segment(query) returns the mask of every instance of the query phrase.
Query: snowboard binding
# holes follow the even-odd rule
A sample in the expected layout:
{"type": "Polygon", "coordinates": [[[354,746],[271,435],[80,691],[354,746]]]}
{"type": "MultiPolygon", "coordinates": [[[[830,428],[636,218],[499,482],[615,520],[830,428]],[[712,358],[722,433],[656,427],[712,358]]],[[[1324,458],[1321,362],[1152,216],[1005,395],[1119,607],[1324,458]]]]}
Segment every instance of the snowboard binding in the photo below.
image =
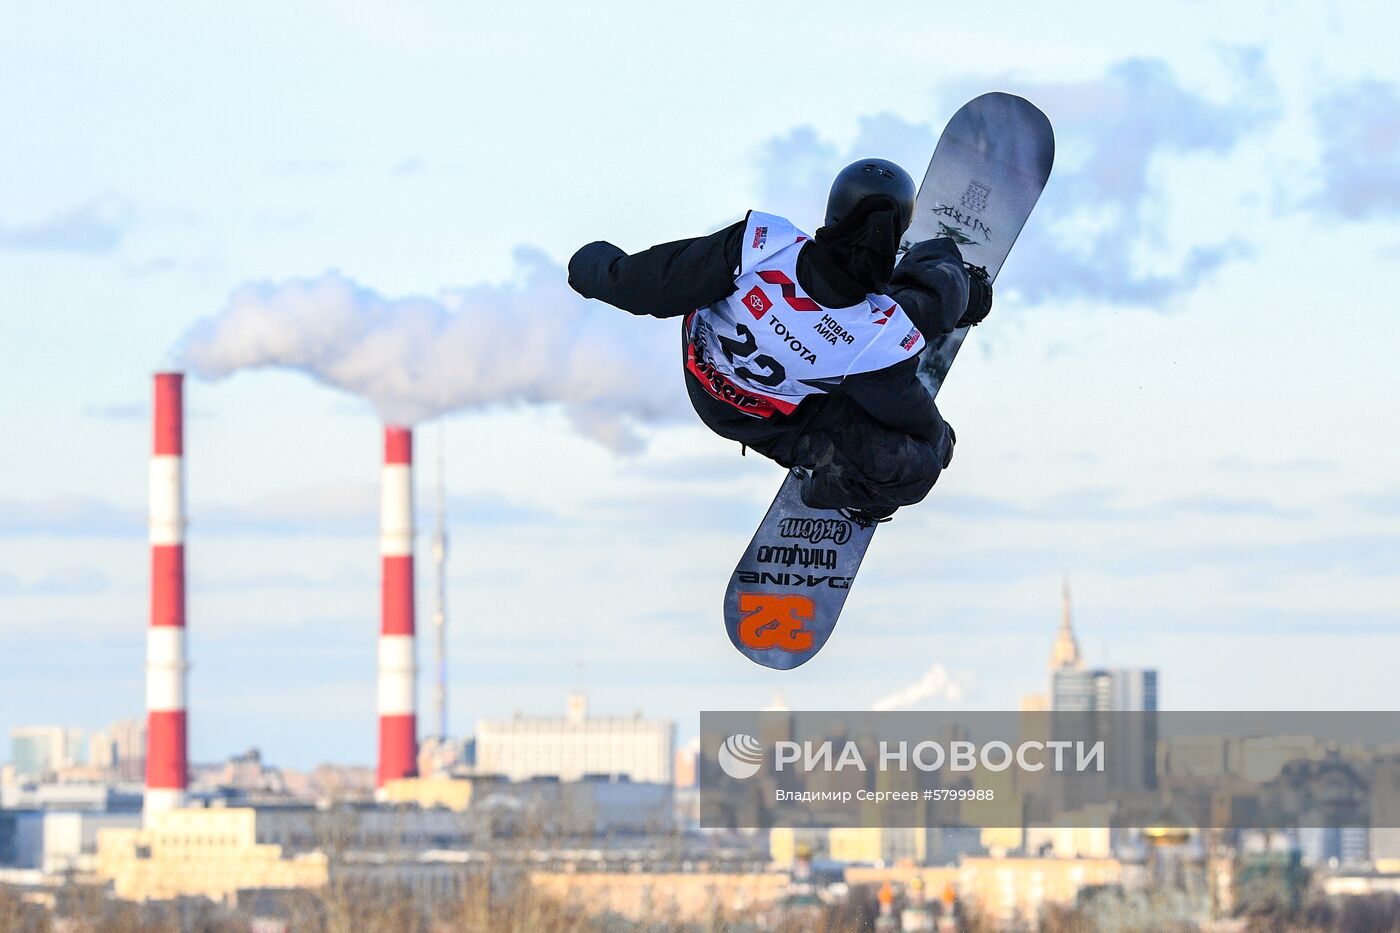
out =
{"type": "Polygon", "coordinates": [[[963,262],[969,278],[969,298],[967,308],[958,322],[959,327],[977,326],[989,315],[992,303],[992,289],[991,278],[986,267],[963,262]]]}
{"type": "Polygon", "coordinates": [[[837,511],[844,517],[854,522],[862,528],[869,528],[875,525],[890,522],[896,509],[892,508],[886,509],[864,509],[844,508],[837,511]]]}

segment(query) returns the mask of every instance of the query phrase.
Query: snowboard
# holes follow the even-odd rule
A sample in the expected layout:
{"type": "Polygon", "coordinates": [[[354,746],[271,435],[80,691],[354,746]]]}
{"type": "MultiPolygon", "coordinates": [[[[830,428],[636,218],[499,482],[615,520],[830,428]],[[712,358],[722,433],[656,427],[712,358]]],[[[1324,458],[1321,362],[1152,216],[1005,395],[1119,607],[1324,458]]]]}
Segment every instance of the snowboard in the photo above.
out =
{"type": "MultiPolygon", "coordinates": [[[[810,661],[829,639],[878,525],[863,526],[836,512],[805,507],[799,493],[800,479],[790,471],[731,576],[724,600],[725,625],[734,647],[757,664],[783,671],[810,661]]],[[[955,113],[940,137],[918,193],[913,221],[900,246],[903,251],[926,239],[947,236],[955,239],[966,262],[985,267],[994,280],[1048,180],[1054,157],[1053,130],[1046,116],[1026,99],[996,91],[974,98],[955,113]]],[[[962,328],[928,340],[919,361],[919,378],[936,397],[970,328],[962,328]]]]}

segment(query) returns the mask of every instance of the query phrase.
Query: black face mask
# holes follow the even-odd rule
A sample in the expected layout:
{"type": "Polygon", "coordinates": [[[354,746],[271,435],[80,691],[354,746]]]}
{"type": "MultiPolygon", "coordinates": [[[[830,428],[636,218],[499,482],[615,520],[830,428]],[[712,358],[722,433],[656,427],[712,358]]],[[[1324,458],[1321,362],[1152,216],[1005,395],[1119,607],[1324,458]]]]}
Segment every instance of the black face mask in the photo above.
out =
{"type": "Polygon", "coordinates": [[[823,246],[843,271],[868,293],[881,293],[887,288],[893,272],[899,244],[904,232],[897,203],[889,197],[876,195],[864,198],[837,223],[819,228],[814,239],[823,246]]]}

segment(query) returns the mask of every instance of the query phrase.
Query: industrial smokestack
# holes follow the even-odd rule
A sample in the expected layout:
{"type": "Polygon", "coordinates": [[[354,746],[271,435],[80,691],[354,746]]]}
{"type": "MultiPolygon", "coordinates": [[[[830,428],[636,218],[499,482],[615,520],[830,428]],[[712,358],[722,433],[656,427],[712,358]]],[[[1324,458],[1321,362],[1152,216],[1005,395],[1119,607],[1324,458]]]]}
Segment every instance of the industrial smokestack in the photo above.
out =
{"type": "Polygon", "coordinates": [[[149,487],[149,532],[151,548],[151,612],[147,643],[146,699],[148,714],[148,738],[145,813],[184,806],[188,771],[187,748],[184,526],[183,416],[183,373],[159,373],[155,375],[154,438],[149,487]]]}
{"type": "Polygon", "coordinates": [[[378,658],[379,748],[377,786],[382,787],[387,781],[416,775],[417,750],[415,705],[416,690],[413,525],[412,433],[409,427],[387,426],[385,430],[385,458],[382,473],[381,507],[382,621],[378,658]]]}

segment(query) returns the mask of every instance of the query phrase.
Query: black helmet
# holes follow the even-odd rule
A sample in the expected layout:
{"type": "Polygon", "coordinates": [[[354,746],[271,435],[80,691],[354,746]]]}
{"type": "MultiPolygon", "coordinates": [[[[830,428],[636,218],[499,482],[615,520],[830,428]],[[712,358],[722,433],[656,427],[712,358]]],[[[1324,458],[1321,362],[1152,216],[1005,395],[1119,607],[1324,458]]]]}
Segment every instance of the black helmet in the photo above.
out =
{"type": "Polygon", "coordinates": [[[854,162],[838,173],[830,190],[825,219],[827,227],[836,224],[860,201],[867,196],[881,195],[891,198],[898,207],[902,235],[912,222],[916,193],[914,182],[907,172],[894,163],[883,159],[872,158],[854,162]]]}

